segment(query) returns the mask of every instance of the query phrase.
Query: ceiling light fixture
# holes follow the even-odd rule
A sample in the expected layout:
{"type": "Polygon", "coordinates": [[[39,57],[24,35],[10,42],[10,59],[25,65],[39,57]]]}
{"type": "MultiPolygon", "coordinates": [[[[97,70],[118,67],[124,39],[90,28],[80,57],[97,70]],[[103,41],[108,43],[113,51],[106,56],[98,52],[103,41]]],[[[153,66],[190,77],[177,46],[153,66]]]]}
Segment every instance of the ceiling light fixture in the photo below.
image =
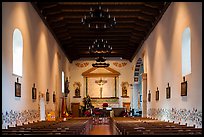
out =
{"type": "Polygon", "coordinates": [[[106,62],[102,63],[95,63],[91,65],[94,67],[101,68],[108,67],[111,65],[108,63],[104,63],[106,62]]]}
{"type": "Polygon", "coordinates": [[[107,41],[106,41],[102,39],[96,39],[90,47],[89,45],[89,50],[90,54],[101,54],[99,55],[103,54],[107,54],[111,53],[112,49],[112,46],[108,45],[107,46],[107,41]]]}
{"type": "Polygon", "coordinates": [[[109,67],[110,65],[110,64],[105,62],[106,60],[107,59],[103,57],[99,57],[96,59],[96,63],[93,63],[92,65],[93,67],[102,68],[103,67],[104,68],[105,67],[109,67]]]}
{"type": "Polygon", "coordinates": [[[108,9],[105,10],[104,11],[100,5],[99,6],[97,9],[94,9],[90,8],[90,11],[88,16],[85,15],[82,19],[81,17],[81,23],[85,25],[86,24],[90,30],[105,30],[111,28],[116,25],[116,20],[114,16],[113,19],[110,15],[110,12],[109,14],[108,9]]]}

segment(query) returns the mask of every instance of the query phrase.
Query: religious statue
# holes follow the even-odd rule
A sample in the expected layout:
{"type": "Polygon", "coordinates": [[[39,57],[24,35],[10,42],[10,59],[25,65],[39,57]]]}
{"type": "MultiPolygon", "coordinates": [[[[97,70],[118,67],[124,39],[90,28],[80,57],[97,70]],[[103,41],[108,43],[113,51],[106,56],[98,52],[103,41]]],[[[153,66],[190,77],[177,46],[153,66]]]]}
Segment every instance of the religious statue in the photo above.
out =
{"type": "Polygon", "coordinates": [[[76,97],[80,97],[80,91],[79,87],[76,87],[75,91],[75,95],[76,97]]]}
{"type": "Polygon", "coordinates": [[[122,86],[122,96],[127,96],[127,89],[125,85],[123,88],[122,86]]]}
{"type": "Polygon", "coordinates": [[[96,80],[95,83],[97,83],[99,85],[100,89],[100,98],[102,98],[102,89],[104,84],[107,83],[107,80],[102,80],[102,78],[99,79],[101,80],[96,80]]]}
{"type": "Polygon", "coordinates": [[[80,94],[80,90],[81,84],[80,82],[74,82],[73,87],[74,85],[75,91],[75,96],[72,97],[76,98],[81,98],[80,94]]]}
{"type": "Polygon", "coordinates": [[[68,95],[70,91],[69,90],[69,84],[68,77],[66,77],[65,86],[65,97],[67,97],[67,95],[68,95]]]}
{"type": "Polygon", "coordinates": [[[122,97],[128,97],[127,94],[127,89],[129,85],[128,82],[123,82],[121,83],[122,91],[122,97]]]}

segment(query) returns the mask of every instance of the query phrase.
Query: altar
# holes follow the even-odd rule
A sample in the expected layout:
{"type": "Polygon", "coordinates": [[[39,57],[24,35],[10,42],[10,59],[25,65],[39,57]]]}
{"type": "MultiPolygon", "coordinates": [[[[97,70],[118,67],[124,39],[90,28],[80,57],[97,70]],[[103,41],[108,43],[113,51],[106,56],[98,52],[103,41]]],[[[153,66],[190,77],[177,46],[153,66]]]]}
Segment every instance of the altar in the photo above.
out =
{"type": "Polygon", "coordinates": [[[108,103],[108,107],[114,108],[118,108],[119,106],[119,98],[117,97],[111,97],[97,98],[91,97],[91,102],[95,109],[96,108],[102,108],[103,107],[103,103],[108,103]]]}

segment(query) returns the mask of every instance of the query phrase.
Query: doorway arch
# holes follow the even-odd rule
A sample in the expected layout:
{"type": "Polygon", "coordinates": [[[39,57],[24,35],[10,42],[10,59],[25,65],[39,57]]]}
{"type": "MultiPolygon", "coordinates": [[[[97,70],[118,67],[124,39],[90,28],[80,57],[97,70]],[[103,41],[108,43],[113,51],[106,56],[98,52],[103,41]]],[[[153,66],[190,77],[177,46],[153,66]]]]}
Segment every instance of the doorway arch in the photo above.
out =
{"type": "Polygon", "coordinates": [[[142,58],[139,58],[136,63],[134,74],[134,82],[133,87],[132,98],[133,106],[132,104],[133,111],[133,115],[136,116],[142,116],[143,104],[143,91],[142,86],[143,76],[142,76],[144,72],[144,70],[142,58]]]}

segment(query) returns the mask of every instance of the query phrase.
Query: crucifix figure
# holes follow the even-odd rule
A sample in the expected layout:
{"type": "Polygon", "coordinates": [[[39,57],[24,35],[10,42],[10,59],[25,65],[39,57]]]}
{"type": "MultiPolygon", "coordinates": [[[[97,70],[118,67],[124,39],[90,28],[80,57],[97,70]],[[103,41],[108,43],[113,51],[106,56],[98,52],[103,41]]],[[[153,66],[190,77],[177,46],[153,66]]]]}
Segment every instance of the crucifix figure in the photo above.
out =
{"type": "Polygon", "coordinates": [[[101,80],[96,80],[95,83],[97,83],[99,85],[100,89],[100,98],[102,98],[102,88],[105,83],[107,83],[107,80],[102,80],[102,78],[99,79],[101,80]]]}

